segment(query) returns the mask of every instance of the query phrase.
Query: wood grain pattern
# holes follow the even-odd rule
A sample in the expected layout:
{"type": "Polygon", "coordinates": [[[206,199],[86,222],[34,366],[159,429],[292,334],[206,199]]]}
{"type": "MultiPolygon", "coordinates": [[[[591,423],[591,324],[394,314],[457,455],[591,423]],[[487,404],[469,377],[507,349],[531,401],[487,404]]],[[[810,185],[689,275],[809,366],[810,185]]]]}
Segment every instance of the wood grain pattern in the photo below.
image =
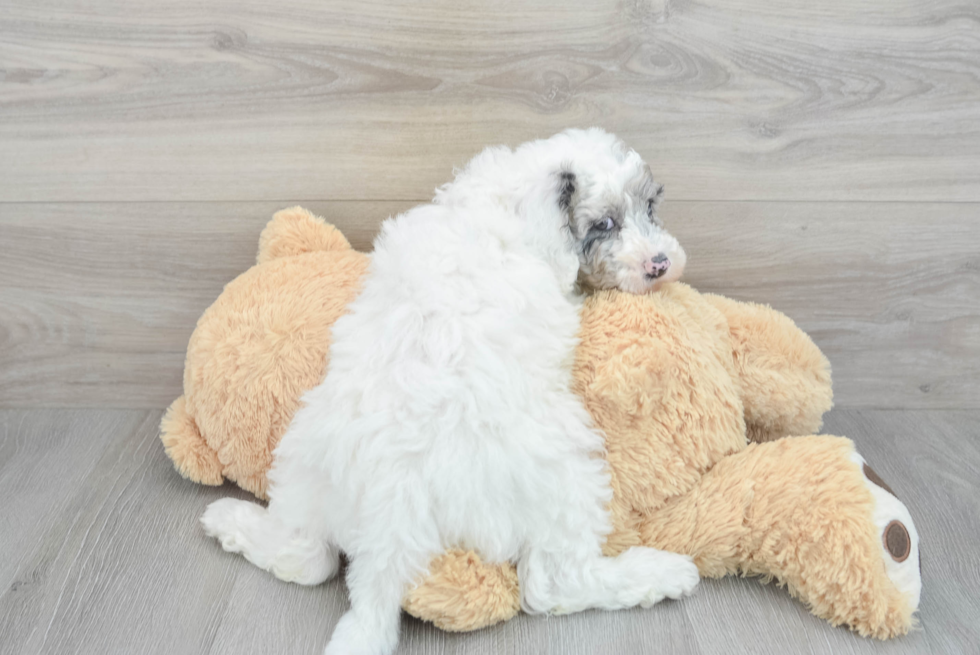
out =
{"type": "Polygon", "coordinates": [[[675,199],[980,201],[980,6],[970,0],[832,0],[821,3],[707,0],[571,0],[561,3],[462,0],[382,1],[132,0],[93,0],[80,7],[66,0],[6,0],[0,14],[0,201],[271,200],[297,198],[376,200],[423,199],[457,167],[490,142],[514,144],[574,125],[600,124],[618,133],[647,157],[675,199]]]}
{"type": "Polygon", "coordinates": [[[472,155],[491,142],[514,144],[571,126],[603,125],[642,152],[667,187],[666,219],[691,256],[686,280],[700,289],[774,305],[807,330],[832,361],[838,408],[933,408],[929,411],[834,410],[825,431],[848,435],[909,506],[923,537],[921,630],[887,644],[864,640],[812,617],[782,590],[740,578],[704,582],[695,597],[644,611],[519,618],[476,634],[453,635],[405,618],[399,653],[517,654],[666,653],[701,655],[973,653],[980,642],[980,451],[980,7],[974,0],[736,0],[568,0],[564,3],[458,0],[86,0],[3,0],[0,9],[0,654],[227,654],[319,652],[347,604],[342,580],[311,588],[283,584],[205,539],[196,520],[209,501],[241,490],[195,486],[177,477],[156,439],[160,410],[180,393],[185,346],[197,319],[228,281],[253,264],[259,230],[277,209],[301,203],[337,224],[358,248],[367,249],[381,219],[423,201],[472,155]]]}
{"type": "MultiPolygon", "coordinates": [[[[834,368],[836,403],[844,407],[980,407],[980,204],[668,202],[663,209],[668,224],[688,250],[690,261],[684,279],[699,289],[772,305],[790,315],[826,353],[834,368]]],[[[226,283],[253,264],[260,230],[281,203],[29,203],[7,205],[0,221],[0,407],[57,406],[165,407],[180,394],[185,347],[198,318],[226,283]]],[[[367,249],[381,219],[412,206],[413,202],[309,202],[308,206],[339,226],[358,248],[367,249]]]]}
{"type": "MultiPolygon", "coordinates": [[[[156,437],[160,411],[110,410],[0,410],[0,580],[0,654],[102,655],[106,653],[247,655],[273,652],[318,653],[348,603],[342,579],[311,588],[282,583],[205,538],[196,520],[209,501],[225,496],[247,497],[235,487],[200,487],[178,477],[156,437]]],[[[738,578],[704,581],[694,596],[647,610],[584,613],[565,617],[521,616],[506,624],[470,634],[449,634],[409,618],[403,619],[399,654],[516,655],[556,655],[670,653],[681,655],[887,654],[955,655],[971,652],[980,639],[978,588],[980,576],[980,412],[834,410],[827,419],[828,432],[848,435],[909,507],[922,538],[923,592],[919,617],[921,629],[889,643],[863,639],[814,617],[778,587],[738,578]]]]}

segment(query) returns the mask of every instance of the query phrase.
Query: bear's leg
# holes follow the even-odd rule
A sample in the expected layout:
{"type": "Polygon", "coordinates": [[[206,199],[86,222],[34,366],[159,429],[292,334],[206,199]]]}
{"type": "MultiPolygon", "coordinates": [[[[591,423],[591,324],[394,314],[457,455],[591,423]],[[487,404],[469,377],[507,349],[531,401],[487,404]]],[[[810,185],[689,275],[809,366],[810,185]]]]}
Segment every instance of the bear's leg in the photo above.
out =
{"type": "Polygon", "coordinates": [[[913,610],[918,607],[921,590],[921,582],[919,536],[907,507],[902,503],[891,489],[866,462],[856,450],[851,453],[851,460],[860,469],[866,485],[876,500],[873,519],[878,537],[878,542],[888,577],[900,592],[910,599],[913,610]]]}
{"type": "Polygon", "coordinates": [[[885,639],[908,632],[918,603],[919,575],[916,531],[906,508],[896,498],[873,482],[874,476],[865,472],[851,440],[828,436],[810,436],[756,444],[717,463],[690,493],[673,499],[657,511],[648,513],[640,529],[644,545],[692,554],[703,576],[714,577],[735,573],[775,578],[811,607],[813,613],[836,625],[846,624],[859,633],[885,639]]]}
{"type": "Polygon", "coordinates": [[[296,529],[290,529],[272,512],[255,503],[225,497],[210,504],[201,519],[206,534],[219,540],[224,550],[241,554],[249,561],[260,568],[269,571],[279,579],[305,585],[317,585],[333,577],[339,569],[339,552],[325,540],[296,529]]]}
{"type": "Polygon", "coordinates": [[[209,485],[221,485],[223,481],[222,466],[215,451],[206,443],[193,418],[187,413],[184,396],[180,396],[170,406],[161,421],[161,437],[166,453],[173,461],[176,469],[181,475],[197,483],[209,485]]]}
{"type": "Polygon", "coordinates": [[[796,326],[789,317],[765,305],[737,301],[712,294],[703,294],[704,298],[717,308],[728,320],[737,378],[741,389],[740,395],[745,409],[746,430],[750,441],[765,442],[788,436],[798,436],[816,433],[822,425],[822,415],[833,406],[830,363],[807,334],[796,326]]]}

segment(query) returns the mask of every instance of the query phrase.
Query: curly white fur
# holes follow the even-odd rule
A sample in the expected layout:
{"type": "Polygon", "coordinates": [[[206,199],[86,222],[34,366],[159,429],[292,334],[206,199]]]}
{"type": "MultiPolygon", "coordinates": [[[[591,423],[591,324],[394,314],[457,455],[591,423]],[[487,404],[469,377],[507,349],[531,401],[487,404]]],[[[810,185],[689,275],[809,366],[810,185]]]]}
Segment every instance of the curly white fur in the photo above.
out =
{"type": "MultiPolygon", "coordinates": [[[[351,608],[336,627],[326,654],[390,654],[397,644],[401,600],[407,586],[424,574],[430,560],[450,547],[475,548],[486,561],[517,561],[524,609],[531,612],[565,612],[645,606],[690,592],[698,582],[697,570],[688,557],[637,547],[615,558],[602,558],[601,545],[611,526],[606,508],[612,493],[601,450],[604,442],[569,383],[580,315],[576,292],[581,282],[583,231],[573,222],[596,219],[579,205],[600,199],[623,207],[626,222],[638,158],[604,131],[571,131],[512,150],[492,147],[481,154],[428,204],[384,223],[362,292],[334,327],[329,371],[323,383],[309,392],[277,450],[269,481],[269,508],[226,498],[211,505],[202,518],[207,533],[220,539],[223,547],[286,579],[312,585],[336,574],[339,549],[347,553],[351,608]]],[[[638,235],[629,248],[661,253],[660,245],[638,235]]]]}

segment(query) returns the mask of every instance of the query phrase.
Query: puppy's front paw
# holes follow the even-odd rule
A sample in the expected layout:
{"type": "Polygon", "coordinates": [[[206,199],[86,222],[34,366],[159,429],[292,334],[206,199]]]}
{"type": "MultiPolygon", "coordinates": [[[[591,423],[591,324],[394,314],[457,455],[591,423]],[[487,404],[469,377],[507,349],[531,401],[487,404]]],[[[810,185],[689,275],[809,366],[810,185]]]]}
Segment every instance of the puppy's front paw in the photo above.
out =
{"type": "Polygon", "coordinates": [[[669,552],[659,551],[663,561],[663,573],[661,581],[661,587],[664,597],[677,599],[691,594],[698,585],[700,578],[698,570],[691,557],[669,552]]]}
{"type": "Polygon", "coordinates": [[[626,559],[640,596],[638,604],[643,607],[649,607],[666,598],[676,599],[691,594],[700,580],[698,570],[691,558],[685,555],[648,548],[636,547],[628,550],[619,556],[626,559]]]}

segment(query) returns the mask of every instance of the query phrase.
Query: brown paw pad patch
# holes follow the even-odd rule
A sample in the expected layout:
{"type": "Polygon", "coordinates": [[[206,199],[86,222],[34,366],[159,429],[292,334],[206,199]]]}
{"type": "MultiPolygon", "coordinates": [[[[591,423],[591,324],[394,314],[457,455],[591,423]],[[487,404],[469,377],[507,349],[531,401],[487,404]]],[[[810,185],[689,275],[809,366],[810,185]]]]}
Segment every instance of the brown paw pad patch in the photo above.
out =
{"type": "Polygon", "coordinates": [[[911,550],[911,540],[908,532],[905,526],[899,520],[892,520],[885,528],[883,532],[883,540],[885,548],[896,562],[904,562],[908,557],[911,550]]]}
{"type": "Polygon", "coordinates": [[[866,478],[873,483],[897,498],[897,496],[893,491],[873,469],[865,462],[863,466],[863,471],[866,478]]]}

